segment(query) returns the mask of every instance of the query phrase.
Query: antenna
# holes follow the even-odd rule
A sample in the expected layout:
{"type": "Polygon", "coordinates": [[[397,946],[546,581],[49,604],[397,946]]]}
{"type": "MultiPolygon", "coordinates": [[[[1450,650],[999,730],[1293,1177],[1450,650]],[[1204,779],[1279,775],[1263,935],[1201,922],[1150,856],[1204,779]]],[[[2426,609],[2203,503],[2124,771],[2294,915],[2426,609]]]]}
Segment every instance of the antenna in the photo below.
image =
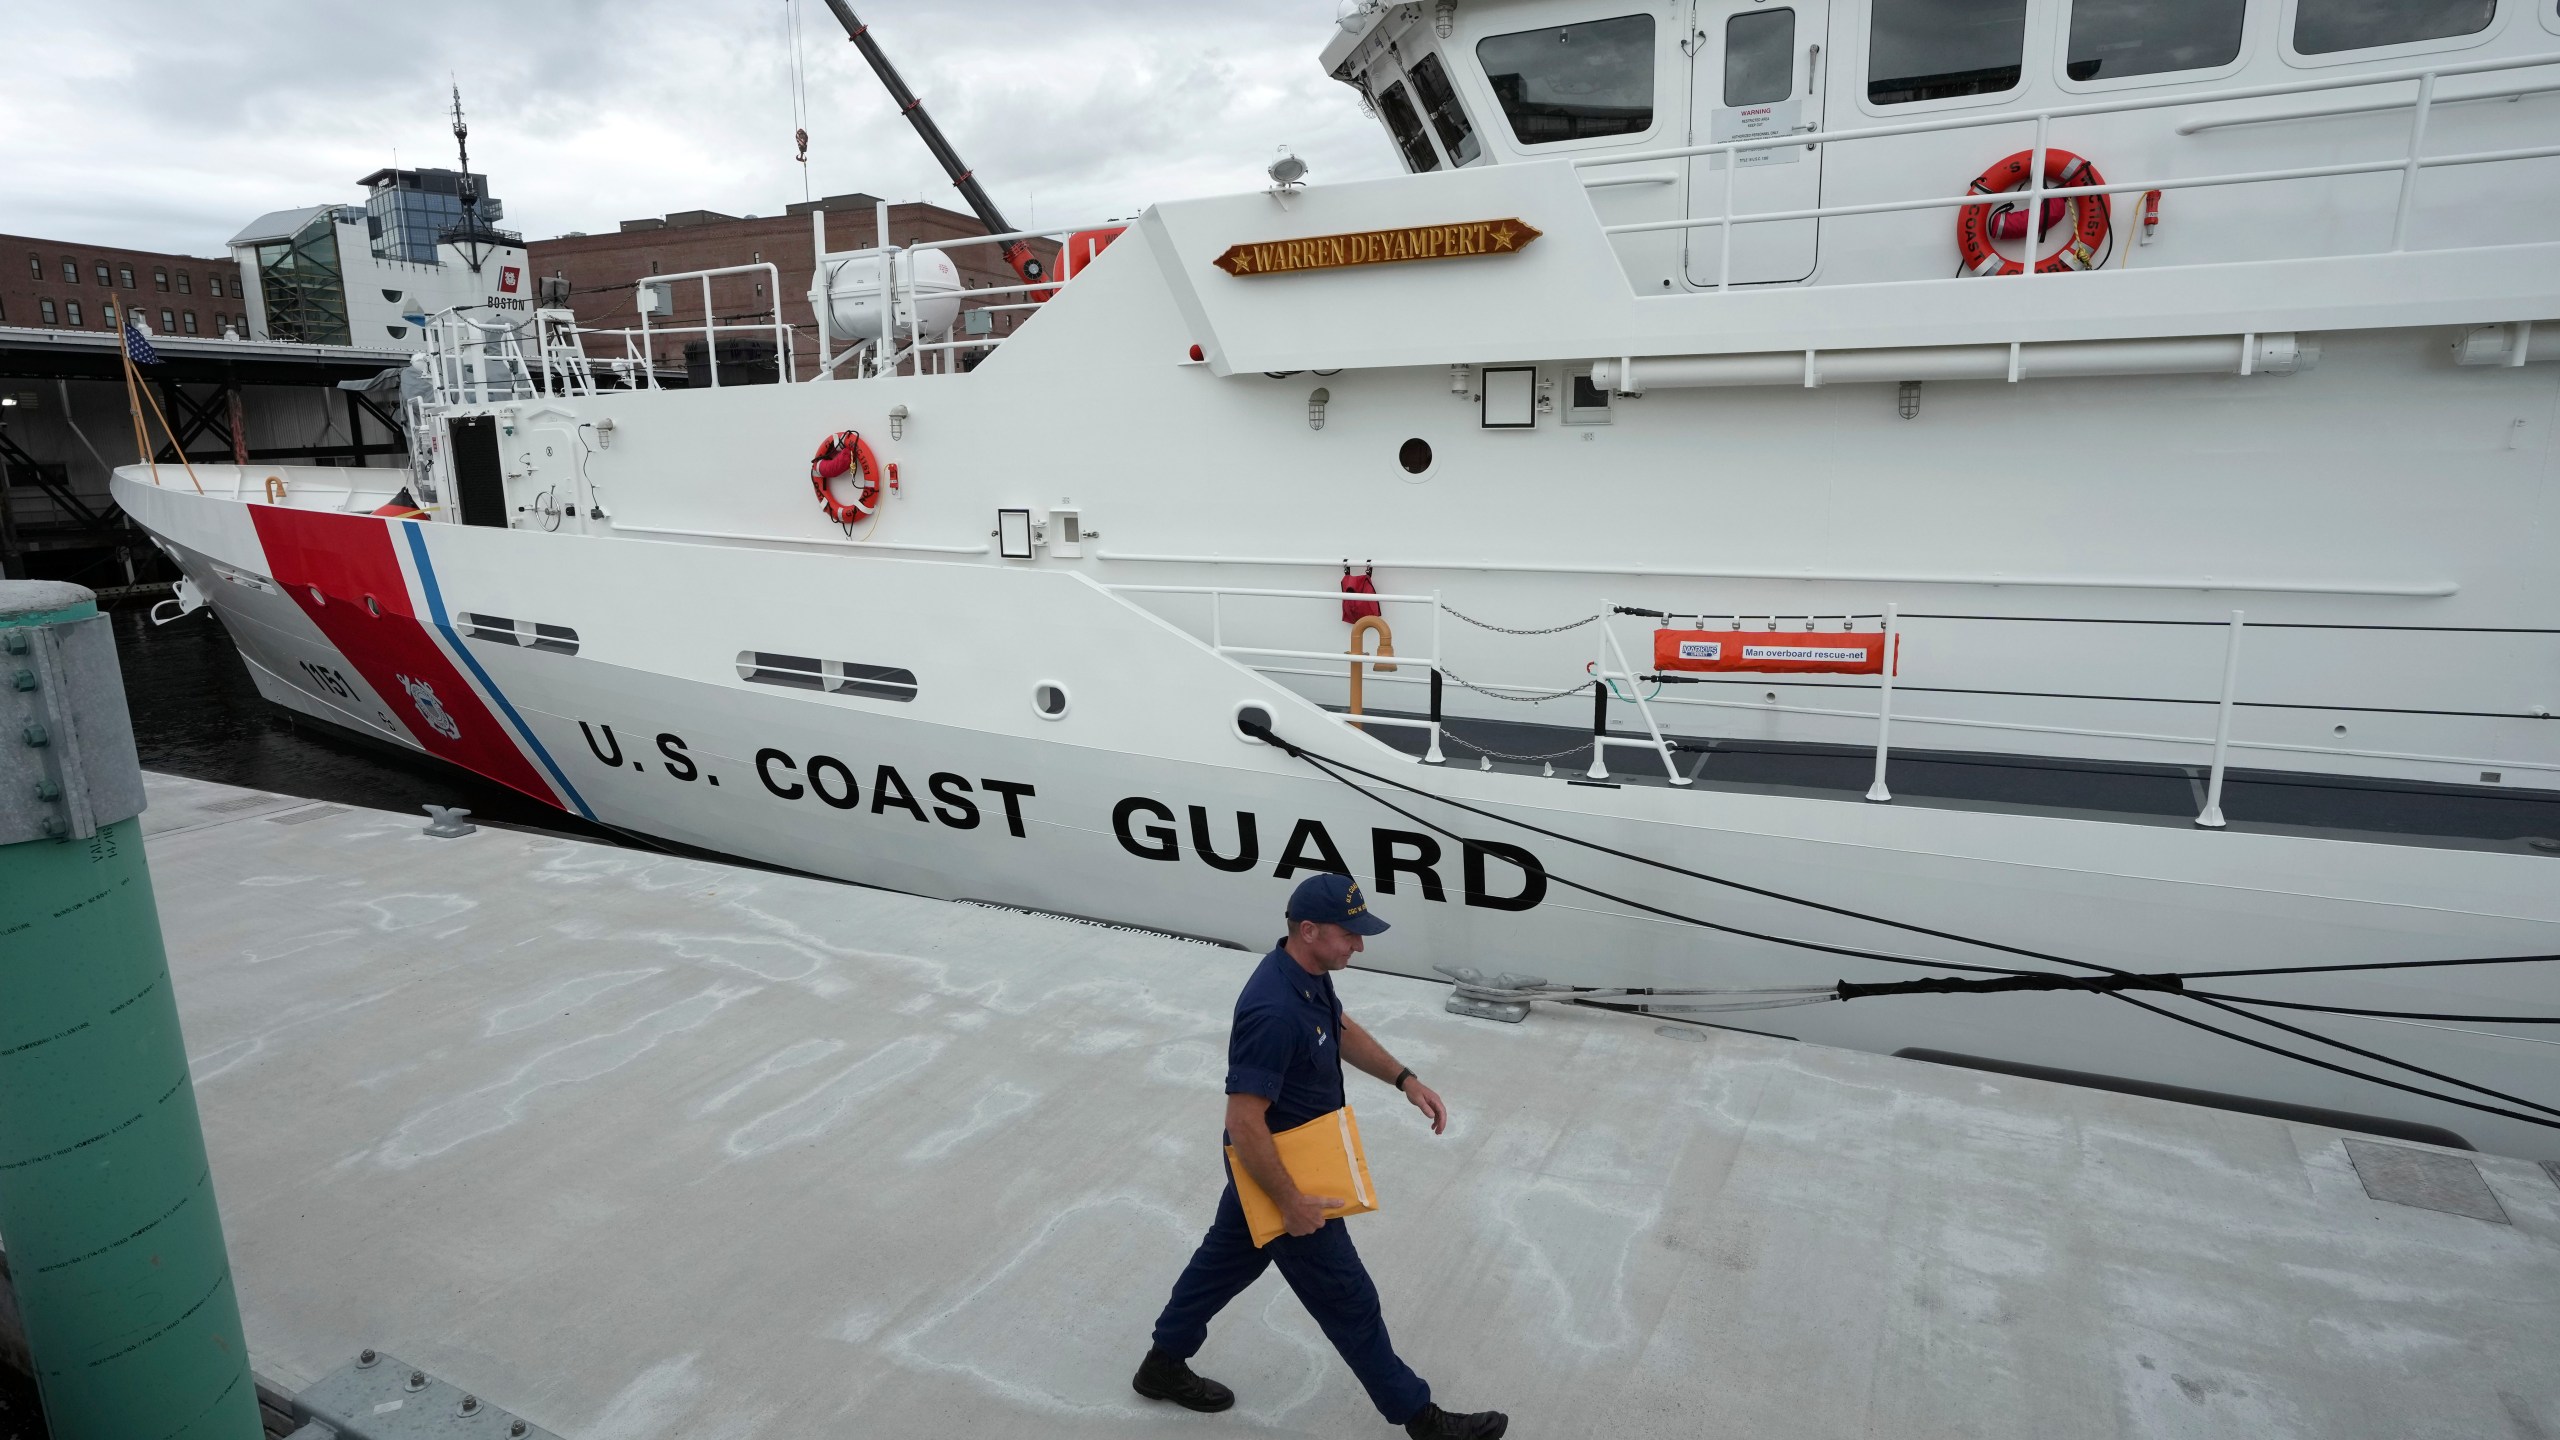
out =
{"type": "Polygon", "coordinates": [[[462,249],[468,269],[476,276],[482,272],[483,264],[492,247],[485,242],[478,216],[480,198],[468,157],[467,144],[468,129],[455,81],[452,88],[452,131],[457,143],[460,172],[458,183],[459,198],[463,210],[462,249]]]}

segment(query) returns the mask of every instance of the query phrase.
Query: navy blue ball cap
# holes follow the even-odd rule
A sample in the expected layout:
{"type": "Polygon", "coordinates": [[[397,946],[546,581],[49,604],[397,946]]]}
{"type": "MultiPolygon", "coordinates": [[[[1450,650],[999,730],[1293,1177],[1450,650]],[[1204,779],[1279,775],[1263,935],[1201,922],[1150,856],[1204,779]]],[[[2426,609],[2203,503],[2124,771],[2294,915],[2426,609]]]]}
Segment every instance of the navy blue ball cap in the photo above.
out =
{"type": "Polygon", "coordinates": [[[1361,936],[1374,936],[1389,929],[1389,923],[1368,910],[1364,894],[1354,880],[1344,875],[1328,873],[1309,876],[1294,889],[1285,916],[1292,924],[1306,920],[1339,925],[1361,936]]]}

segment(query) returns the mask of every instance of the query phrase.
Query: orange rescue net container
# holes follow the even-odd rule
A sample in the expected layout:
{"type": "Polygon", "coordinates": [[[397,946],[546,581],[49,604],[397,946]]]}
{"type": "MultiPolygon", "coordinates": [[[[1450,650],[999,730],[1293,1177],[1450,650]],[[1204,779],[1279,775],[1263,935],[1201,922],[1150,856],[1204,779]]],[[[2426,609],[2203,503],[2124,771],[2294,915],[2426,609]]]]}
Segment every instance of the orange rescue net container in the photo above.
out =
{"type": "Polygon", "coordinates": [[[1654,632],[1654,667],[1661,671],[1781,672],[1883,674],[1886,639],[1884,632],[1805,632],[1659,629],[1654,632]]]}

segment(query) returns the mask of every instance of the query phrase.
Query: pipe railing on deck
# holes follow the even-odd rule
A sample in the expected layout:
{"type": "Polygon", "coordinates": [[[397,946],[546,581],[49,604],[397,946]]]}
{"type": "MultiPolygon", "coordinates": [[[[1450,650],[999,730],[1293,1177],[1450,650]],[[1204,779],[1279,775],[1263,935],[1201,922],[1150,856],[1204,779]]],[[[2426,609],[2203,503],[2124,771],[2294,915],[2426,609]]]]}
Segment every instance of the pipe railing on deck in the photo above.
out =
{"type": "MultiPolygon", "coordinates": [[[[1608,746],[1652,750],[1663,758],[1668,783],[1687,786],[1696,775],[1681,776],[1671,758],[1683,746],[1667,734],[1650,709],[1659,704],[1874,722],[1872,781],[1864,798],[1880,804],[1894,800],[1887,780],[1895,723],[2211,748],[2211,758],[2203,768],[2204,799],[2192,822],[2200,828],[2224,828],[2221,800],[2233,751],[2323,755],[2481,769],[2560,772],[2560,764],[2236,739],[2231,728],[2240,700],[2243,611],[2230,611],[2227,621],[2104,619],[2088,623],[2221,631],[2222,662],[2219,688],[2210,702],[2177,697],[2089,696],[2089,700],[2149,704],[2213,704],[2216,722],[2210,734],[2170,734],[1953,716],[1907,714],[1895,708],[1906,618],[1897,602],[1881,609],[1883,670],[1876,678],[1873,710],[1639,694],[1637,687],[1647,674],[1633,664],[1604,619],[1599,656],[1589,669],[1594,691],[1593,756],[1584,778],[1606,782],[1608,746]],[[1642,736],[1609,735],[1606,706],[1612,697],[1636,703],[1647,733],[1642,736]],[[1627,697],[1613,697],[1609,682],[1624,680],[1630,686],[1627,697]]],[[[1338,591],[1184,585],[1111,585],[1114,593],[1203,595],[1211,598],[1208,641],[1212,650],[1262,674],[1332,679],[1347,664],[1377,664],[1378,656],[1288,647],[1229,643],[1224,602],[1231,597],[1268,597],[1337,603],[1347,599],[1433,607],[1433,644],[1430,656],[1392,656],[1393,664],[1427,670],[1426,677],[1374,676],[1372,681],[1430,686],[1428,718],[1361,715],[1361,724],[1398,724],[1430,730],[1433,742],[1424,760],[1441,763],[1440,743],[1448,727],[1442,704],[1445,664],[1441,619],[1447,612],[1439,594],[1352,594],[1338,591]],[[1324,669],[1266,661],[1325,661],[1324,669]]],[[[1470,688],[1555,698],[1544,686],[1468,680],[1470,688]]],[[[1785,676],[1737,674],[1721,678],[1729,683],[1785,685],[1785,676]]],[[[2017,621],[2027,617],[1931,614],[1923,619],[1990,622],[2017,621]]],[[[1796,616],[1768,617],[1772,633],[1796,616]]],[[[2298,623],[2277,628],[2345,628],[2298,623]]],[[[1335,715],[1346,726],[1356,717],[1335,715]]],[[[1991,691],[1996,697],[2027,693],[1991,691]]]]}
{"type": "MultiPolygon", "coordinates": [[[[2422,153],[2440,78],[2560,65],[2560,52],[2209,91],[2173,92],[1974,116],[1957,116],[1830,132],[1813,131],[1614,155],[1583,157],[1570,162],[1578,170],[1701,156],[1723,156],[1723,193],[1719,214],[1603,226],[1603,234],[1616,235],[1715,228],[1719,231],[1718,291],[1731,289],[1732,235],[1739,225],[1858,216],[1996,203],[2017,205],[2021,214],[2041,218],[2043,200],[2396,172],[2402,177],[2393,214],[2390,253],[2405,251],[2419,173],[2425,169],[2560,157],[2560,144],[2427,156],[2422,153]],[[2405,149],[2395,158],[2092,185],[2048,186],[2044,176],[2054,120],[2413,82],[2417,87],[2405,149]],[[1747,212],[1734,210],[1734,186],[1740,156],[1748,152],[2018,124],[2035,126],[2027,186],[2015,191],[1747,212]]],[[[2029,238],[2020,277],[2037,274],[2037,240],[2029,238]]],[[[2291,117],[2237,117],[2229,124],[2291,117]]],[[[2043,234],[2041,224],[2030,227],[2030,236],[2043,234]]]]}

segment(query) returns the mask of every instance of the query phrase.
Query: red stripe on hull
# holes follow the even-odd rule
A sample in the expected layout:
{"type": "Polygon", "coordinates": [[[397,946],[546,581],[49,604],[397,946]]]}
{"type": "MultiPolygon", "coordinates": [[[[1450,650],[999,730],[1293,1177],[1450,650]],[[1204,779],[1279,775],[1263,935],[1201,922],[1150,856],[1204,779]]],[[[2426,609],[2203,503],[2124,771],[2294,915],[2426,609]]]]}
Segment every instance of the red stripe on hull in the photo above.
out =
{"type": "Polygon", "coordinates": [[[414,523],[253,505],[249,508],[274,579],[380,696],[425,751],[557,807],[562,801],[528,761],[516,742],[438,645],[426,621],[415,614],[392,535],[393,524],[414,523]]]}

